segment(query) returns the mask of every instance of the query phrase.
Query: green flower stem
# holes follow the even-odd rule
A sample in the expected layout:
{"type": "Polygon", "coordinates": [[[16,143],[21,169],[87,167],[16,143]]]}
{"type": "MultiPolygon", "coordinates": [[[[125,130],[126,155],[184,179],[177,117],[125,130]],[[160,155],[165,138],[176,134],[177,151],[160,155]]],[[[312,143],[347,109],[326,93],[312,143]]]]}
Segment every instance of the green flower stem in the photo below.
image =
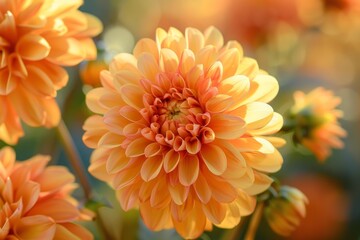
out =
{"type": "Polygon", "coordinates": [[[258,228],[260,221],[263,215],[264,207],[264,201],[260,201],[262,202],[258,202],[255,211],[252,216],[246,233],[245,236],[244,240],[254,240],[256,235],[256,232],[258,228]]]}
{"type": "Polygon", "coordinates": [[[61,141],[68,156],[69,161],[75,172],[78,178],[84,192],[84,196],[86,200],[86,202],[90,200],[92,196],[91,191],[91,186],[88,178],[86,174],[85,168],[81,160],[79,153],[76,148],[75,144],[70,134],[68,129],[65,124],[63,120],[62,119],[56,129],[61,141]]]}

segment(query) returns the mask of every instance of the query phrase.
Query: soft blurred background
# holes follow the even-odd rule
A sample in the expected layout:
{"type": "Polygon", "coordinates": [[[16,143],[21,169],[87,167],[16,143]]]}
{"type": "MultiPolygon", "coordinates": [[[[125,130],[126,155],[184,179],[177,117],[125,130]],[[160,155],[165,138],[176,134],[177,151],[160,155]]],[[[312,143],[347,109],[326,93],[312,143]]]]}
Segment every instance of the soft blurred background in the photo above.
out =
{"type": "MultiPolygon", "coordinates": [[[[293,145],[290,136],[284,135],[289,143],[281,149],[284,159],[284,165],[280,172],[275,175],[281,182],[298,188],[306,194],[309,200],[308,213],[298,229],[290,238],[284,238],[272,233],[266,222],[262,221],[256,239],[328,240],[347,239],[360,239],[360,150],[359,141],[360,134],[360,0],[101,0],[85,0],[81,10],[95,15],[101,19],[104,25],[104,31],[96,40],[98,48],[98,59],[68,70],[71,78],[69,85],[59,93],[58,100],[63,110],[63,118],[69,127],[87,168],[89,163],[90,149],[86,148],[81,140],[83,132],[82,125],[89,113],[85,106],[84,95],[90,88],[99,84],[98,72],[106,66],[114,55],[121,52],[131,52],[137,40],[144,37],[154,38],[155,28],[160,27],[167,29],[172,25],[182,31],[189,26],[203,30],[210,25],[216,26],[223,34],[226,41],[235,39],[241,43],[245,50],[246,55],[257,59],[260,67],[276,77],[280,85],[280,91],[277,98],[271,104],[277,112],[284,113],[293,102],[292,95],[295,90],[308,91],[318,86],[325,86],[343,99],[340,109],[345,112],[341,123],[348,133],[344,149],[334,151],[332,156],[324,163],[319,163],[309,151],[293,145]]],[[[98,194],[98,200],[112,206],[101,210],[113,239],[133,240],[138,239],[178,239],[173,231],[151,233],[142,224],[136,211],[122,212],[114,199],[112,191],[106,186],[91,178],[98,194]]],[[[53,130],[27,128],[27,134],[16,147],[18,159],[25,159],[37,153],[49,154],[53,156],[53,161],[60,164],[67,164],[66,158],[53,130]]],[[[202,239],[219,239],[224,232],[216,228],[213,232],[203,234],[202,239]]],[[[88,224],[97,238],[101,239],[94,225],[88,224]]]]}

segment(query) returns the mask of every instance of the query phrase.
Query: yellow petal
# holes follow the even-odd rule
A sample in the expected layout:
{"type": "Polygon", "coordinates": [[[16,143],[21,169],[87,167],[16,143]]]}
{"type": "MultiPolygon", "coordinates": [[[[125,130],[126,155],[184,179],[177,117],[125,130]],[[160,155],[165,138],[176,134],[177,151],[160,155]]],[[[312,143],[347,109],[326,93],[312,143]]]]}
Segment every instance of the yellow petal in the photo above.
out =
{"type": "Polygon", "coordinates": [[[245,192],[251,195],[256,195],[264,191],[269,188],[273,181],[273,179],[264,174],[254,171],[254,182],[252,186],[251,184],[251,187],[244,189],[245,192]]]}
{"type": "Polygon", "coordinates": [[[139,110],[139,109],[143,108],[143,97],[144,93],[142,89],[135,85],[129,84],[125,84],[127,85],[124,85],[119,89],[121,96],[124,101],[125,102],[132,107],[139,110]]]}
{"type": "Polygon", "coordinates": [[[197,29],[193,28],[186,28],[185,33],[186,44],[186,48],[187,48],[193,51],[192,52],[196,53],[202,48],[203,48],[205,41],[203,34],[197,29]]]}
{"type": "Polygon", "coordinates": [[[178,72],[179,60],[175,52],[170,49],[163,48],[165,49],[161,49],[160,54],[160,66],[163,72],[170,73],[178,72]]]}
{"type": "Polygon", "coordinates": [[[275,112],[274,112],[272,116],[272,119],[264,126],[260,128],[254,129],[249,129],[248,132],[249,134],[254,135],[268,135],[273,134],[277,132],[282,128],[283,122],[283,117],[279,114],[275,112]]]}
{"type": "Polygon", "coordinates": [[[218,29],[213,26],[212,26],[208,28],[207,28],[204,33],[205,41],[205,45],[211,45],[215,46],[218,51],[223,45],[224,43],[224,40],[222,34],[218,29]]]}
{"type": "Polygon", "coordinates": [[[186,76],[190,70],[194,67],[195,63],[195,57],[194,53],[190,50],[189,49],[185,49],[182,54],[180,60],[179,67],[180,73],[184,76],[186,76]]]}
{"type": "Polygon", "coordinates": [[[160,73],[160,69],[158,63],[155,58],[154,56],[149,53],[142,53],[138,58],[138,62],[137,64],[138,68],[140,71],[145,77],[146,78],[153,82],[155,82],[157,73],[160,73]]]}
{"type": "MultiPolygon", "coordinates": [[[[223,77],[224,79],[232,76],[240,76],[242,75],[235,75],[239,65],[240,60],[242,56],[242,53],[236,48],[231,48],[221,53],[218,59],[222,64],[223,68],[223,77]]],[[[246,75],[244,75],[241,76],[245,76],[246,75]]]]}
{"type": "Polygon", "coordinates": [[[220,113],[228,110],[234,103],[234,101],[232,97],[228,95],[224,94],[218,94],[212,98],[208,101],[206,103],[206,109],[211,113],[220,113]]]}
{"type": "Polygon", "coordinates": [[[268,124],[271,120],[273,117],[273,110],[271,106],[265,103],[259,102],[253,102],[246,105],[246,110],[244,118],[245,122],[246,121],[248,129],[254,129],[261,128],[268,124]]]}

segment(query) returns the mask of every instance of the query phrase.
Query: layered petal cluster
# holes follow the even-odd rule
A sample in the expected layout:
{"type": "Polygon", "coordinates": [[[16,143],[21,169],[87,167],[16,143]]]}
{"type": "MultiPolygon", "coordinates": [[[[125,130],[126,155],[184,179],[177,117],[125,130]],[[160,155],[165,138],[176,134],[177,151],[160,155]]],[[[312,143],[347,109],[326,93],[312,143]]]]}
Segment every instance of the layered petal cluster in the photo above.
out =
{"type": "Polygon", "coordinates": [[[92,155],[89,170],[94,176],[111,184],[116,191],[118,199],[123,209],[139,207],[141,216],[148,227],[153,230],[175,228],[185,238],[195,238],[213,225],[224,228],[231,228],[238,224],[241,217],[252,212],[256,203],[254,196],[268,188],[272,180],[267,174],[279,170],[283,159],[273,144],[282,144],[282,140],[269,136],[279,130],[283,123],[282,117],[267,104],[278,93],[278,84],[276,79],[260,70],[255,60],[244,57],[242,48],[238,42],[232,41],[225,44],[221,33],[215,27],[210,27],[203,33],[196,29],[187,28],[184,34],[173,27],[167,32],[162,29],[157,29],[155,41],[151,39],[141,39],[135,47],[132,54],[123,53],[116,56],[109,66],[109,70],[101,72],[102,87],[94,89],[87,94],[87,105],[96,114],[88,118],[84,126],[85,133],[83,139],[87,146],[96,149],[92,155]]]}
{"type": "Polygon", "coordinates": [[[339,125],[338,120],[343,115],[342,111],[335,108],[341,103],[341,98],[334,96],[333,92],[320,87],[319,87],[306,94],[304,92],[298,91],[294,93],[294,98],[295,102],[290,111],[290,115],[289,119],[295,129],[294,138],[295,141],[301,144],[313,152],[320,161],[324,161],[331,153],[331,148],[343,148],[343,142],[339,139],[346,136],[346,131],[339,125]]]}
{"type": "Polygon", "coordinates": [[[67,84],[68,78],[67,72],[60,66],[72,66],[86,59],[93,59],[96,55],[96,48],[91,38],[99,33],[102,27],[98,19],[93,16],[80,12],[77,8],[82,4],[82,0],[0,0],[0,139],[10,144],[15,144],[23,134],[20,120],[31,126],[39,126],[52,127],[58,124],[60,117],[59,109],[54,98],[59,90],[67,84]]]}
{"type": "Polygon", "coordinates": [[[11,148],[6,147],[0,150],[0,187],[1,191],[0,196],[0,239],[30,239],[34,240],[53,239],[92,239],[93,237],[89,231],[73,222],[80,219],[80,213],[78,209],[76,200],[69,195],[77,187],[74,183],[74,177],[65,167],[59,166],[46,166],[50,158],[42,155],[37,155],[25,161],[16,161],[15,153],[11,148]]]}
{"type": "Polygon", "coordinates": [[[272,230],[278,234],[284,236],[289,236],[299,225],[301,221],[306,215],[306,204],[308,204],[308,200],[306,196],[299,190],[295,188],[287,186],[282,186],[280,189],[277,197],[270,199],[268,204],[265,209],[265,217],[269,224],[272,230]]]}

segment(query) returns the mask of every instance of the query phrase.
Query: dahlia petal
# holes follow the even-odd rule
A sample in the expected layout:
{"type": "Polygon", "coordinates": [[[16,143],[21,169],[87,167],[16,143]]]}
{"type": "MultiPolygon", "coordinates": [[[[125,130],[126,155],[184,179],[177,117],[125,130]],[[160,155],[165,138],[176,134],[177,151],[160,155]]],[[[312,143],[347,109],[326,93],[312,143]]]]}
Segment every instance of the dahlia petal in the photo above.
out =
{"type": "Polygon", "coordinates": [[[124,101],[125,102],[132,107],[138,110],[142,108],[143,106],[143,97],[144,93],[142,89],[135,85],[129,84],[125,84],[127,85],[123,85],[119,90],[120,93],[122,98],[124,101]]]}
{"type": "Polygon", "coordinates": [[[113,185],[116,190],[121,190],[121,189],[130,185],[134,183],[135,181],[140,180],[140,172],[142,164],[141,163],[145,160],[141,158],[132,158],[126,167],[121,171],[117,174],[115,176],[113,180],[113,185]]]}
{"type": "Polygon", "coordinates": [[[7,39],[11,41],[14,41],[16,38],[17,34],[16,27],[16,23],[15,18],[11,11],[6,11],[5,14],[3,14],[2,20],[0,24],[0,35],[2,36],[6,36],[7,39]]]}
{"type": "Polygon", "coordinates": [[[264,139],[270,142],[274,147],[278,148],[282,147],[286,144],[286,140],[282,139],[284,138],[276,137],[261,137],[264,139]]]}
{"type": "Polygon", "coordinates": [[[203,145],[201,150],[200,152],[201,158],[211,172],[216,175],[220,175],[223,174],[227,167],[227,159],[225,154],[222,149],[217,146],[207,144],[209,145],[203,145]]]}
{"type": "Polygon", "coordinates": [[[103,95],[104,95],[109,91],[104,88],[95,88],[88,92],[86,96],[86,104],[90,110],[96,113],[103,114],[107,112],[107,111],[106,107],[102,106],[99,102],[99,98],[103,95]]]}
{"type": "Polygon", "coordinates": [[[186,44],[186,48],[190,49],[193,53],[197,53],[199,50],[203,48],[205,41],[204,36],[198,29],[192,28],[186,28],[185,33],[186,44]]]}
{"type": "Polygon", "coordinates": [[[234,227],[239,224],[242,215],[239,208],[238,204],[236,204],[237,199],[233,202],[225,205],[226,211],[225,216],[222,222],[214,225],[221,228],[229,229],[234,227]]]}
{"type": "Polygon", "coordinates": [[[157,46],[154,40],[148,38],[144,38],[140,40],[139,40],[135,46],[133,52],[133,53],[136,58],[140,58],[139,57],[142,53],[147,52],[154,56],[156,58],[154,59],[159,59],[159,54],[157,46]]]}
{"type": "Polygon", "coordinates": [[[184,76],[186,76],[189,71],[194,67],[195,63],[195,56],[193,52],[192,51],[188,49],[184,49],[181,56],[179,66],[180,73],[184,76]]]}
{"type": "Polygon", "coordinates": [[[177,72],[178,70],[179,60],[175,52],[170,49],[166,49],[166,48],[160,50],[160,66],[162,70],[163,71],[169,73],[177,72]]]}
{"type": "Polygon", "coordinates": [[[186,139],[185,138],[186,149],[188,153],[192,154],[196,154],[200,151],[201,147],[202,144],[201,144],[200,140],[196,137],[190,137],[186,139]]]}
{"type": "Polygon", "coordinates": [[[219,83],[218,90],[219,88],[219,93],[224,94],[226,94],[230,96],[234,99],[235,104],[233,105],[231,109],[234,109],[242,105],[243,105],[243,101],[248,92],[250,88],[250,83],[249,79],[245,76],[243,75],[236,75],[227,78],[223,80],[219,83]]]}
{"type": "Polygon", "coordinates": [[[264,191],[269,188],[273,181],[273,179],[264,174],[254,171],[254,183],[248,188],[244,189],[245,192],[253,196],[258,194],[264,191]]]}
{"type": "Polygon", "coordinates": [[[212,26],[208,28],[207,28],[204,33],[205,43],[205,45],[211,45],[215,46],[218,51],[223,45],[224,43],[224,40],[221,32],[216,28],[212,26]]]}
{"type": "Polygon", "coordinates": [[[28,74],[27,69],[27,67],[24,62],[20,55],[16,53],[12,53],[8,58],[8,68],[10,72],[11,73],[9,77],[17,77],[26,78],[28,74]]]}
{"type": "Polygon", "coordinates": [[[95,60],[97,56],[97,49],[96,45],[92,39],[88,38],[83,38],[85,39],[78,39],[78,41],[82,47],[82,51],[84,52],[84,59],[89,60],[95,60]]]}
{"type": "Polygon", "coordinates": [[[277,132],[282,128],[283,124],[283,119],[281,115],[275,112],[274,112],[272,116],[272,119],[264,126],[260,128],[254,129],[249,129],[248,133],[252,135],[268,135],[273,134],[277,132]]]}
{"type": "Polygon", "coordinates": [[[65,86],[67,83],[69,78],[66,70],[60,66],[54,64],[41,61],[41,64],[37,64],[33,63],[33,66],[35,66],[42,71],[45,75],[50,76],[51,76],[50,79],[52,82],[54,86],[55,90],[58,90],[65,86]]]}
{"type": "Polygon", "coordinates": [[[29,217],[24,217],[20,219],[18,223],[14,226],[14,232],[15,236],[21,239],[53,239],[56,229],[56,225],[54,221],[50,218],[46,216],[27,216],[29,217]]]}
{"type": "Polygon", "coordinates": [[[120,148],[116,148],[112,149],[111,153],[108,158],[106,162],[106,169],[109,174],[114,174],[124,169],[125,165],[126,167],[128,163],[128,160],[126,156],[125,157],[125,153],[124,149],[120,148]]]}
{"type": "Polygon", "coordinates": [[[27,34],[20,38],[16,46],[16,51],[23,59],[33,61],[37,61],[46,58],[49,54],[51,49],[49,43],[42,37],[38,35],[27,34]]]}
{"type": "Polygon", "coordinates": [[[147,140],[143,138],[138,138],[134,140],[127,146],[125,153],[127,157],[135,157],[144,155],[144,151],[147,145],[151,143],[147,140]]]}
{"type": "Polygon", "coordinates": [[[40,201],[35,204],[28,212],[28,215],[34,215],[32,216],[38,215],[42,215],[47,216],[53,219],[56,223],[67,222],[72,221],[78,218],[79,214],[78,210],[74,205],[63,199],[45,199],[47,200],[40,201]]]}
{"type": "Polygon", "coordinates": [[[250,103],[245,106],[246,110],[245,114],[244,119],[247,124],[248,129],[254,129],[261,128],[268,124],[271,120],[273,117],[273,110],[271,106],[265,103],[259,102],[254,102],[250,103]]]}
{"type": "Polygon", "coordinates": [[[138,204],[138,200],[139,196],[138,192],[138,186],[136,185],[130,185],[116,192],[116,196],[119,201],[122,208],[126,211],[130,210],[131,208],[135,207],[136,204],[138,204]]]}
{"type": "Polygon", "coordinates": [[[142,166],[140,173],[143,180],[147,182],[157,177],[160,172],[161,169],[163,164],[162,157],[163,156],[158,155],[157,156],[149,157],[146,159],[142,166]]]}
{"type": "Polygon", "coordinates": [[[151,207],[149,202],[145,202],[145,203],[140,204],[140,212],[141,216],[144,221],[145,225],[150,229],[154,231],[157,231],[162,229],[166,229],[166,225],[167,226],[171,223],[170,212],[168,208],[160,209],[156,209],[152,207],[151,207]]]}
{"type": "Polygon", "coordinates": [[[188,85],[191,89],[197,89],[198,87],[199,81],[200,83],[204,76],[203,67],[202,65],[196,65],[188,72],[186,76],[186,80],[188,85]]]}
{"type": "Polygon", "coordinates": [[[199,170],[199,160],[197,156],[195,155],[188,155],[181,159],[178,166],[179,172],[179,179],[181,184],[185,186],[189,186],[193,184],[196,180],[198,178],[199,170]]]}
{"type": "Polygon", "coordinates": [[[202,206],[202,210],[203,210],[207,218],[214,224],[220,224],[224,219],[226,215],[227,210],[225,204],[220,203],[217,201],[213,199],[211,199],[207,204],[203,204],[202,206]]]}
{"type": "Polygon", "coordinates": [[[176,204],[179,205],[183,205],[185,202],[189,194],[190,188],[183,185],[179,183],[173,185],[172,184],[168,184],[168,189],[171,196],[172,201],[176,204]]]}
{"type": "Polygon", "coordinates": [[[20,77],[13,76],[11,72],[9,72],[9,70],[5,68],[5,69],[0,70],[0,77],[2,80],[0,83],[0,94],[3,95],[7,95],[11,93],[16,87],[17,86],[20,79],[18,78],[20,77]]]}
{"type": "Polygon", "coordinates": [[[204,230],[206,223],[206,218],[201,208],[201,207],[196,204],[189,213],[186,219],[183,219],[183,221],[177,221],[177,220],[173,218],[173,223],[176,230],[183,238],[188,239],[195,239],[201,235],[204,230]]]}
{"type": "Polygon", "coordinates": [[[9,144],[16,144],[19,138],[23,136],[25,134],[24,133],[20,124],[20,121],[18,116],[14,113],[12,114],[7,114],[7,116],[4,122],[5,123],[0,124],[0,139],[9,144]]]}
{"type": "Polygon", "coordinates": [[[216,201],[224,203],[228,203],[233,202],[237,195],[235,188],[228,182],[220,177],[216,176],[211,173],[207,172],[208,173],[204,172],[205,177],[211,190],[212,194],[212,196],[216,201]]]}
{"type": "Polygon", "coordinates": [[[7,220],[6,218],[5,223],[2,224],[4,225],[0,227],[0,238],[3,239],[9,238],[9,240],[12,240],[7,236],[9,235],[10,227],[10,222],[8,218],[7,220]]]}
{"type": "Polygon", "coordinates": [[[164,169],[166,173],[168,173],[174,170],[177,166],[180,160],[180,153],[175,151],[176,150],[171,149],[170,151],[167,151],[164,157],[164,169]]]}
{"type": "Polygon", "coordinates": [[[281,155],[278,150],[274,149],[273,153],[264,154],[258,153],[242,153],[248,164],[250,166],[253,168],[263,172],[274,172],[278,171],[281,167],[283,162],[283,159],[281,155]]]}
{"type": "Polygon", "coordinates": [[[251,214],[252,214],[255,209],[257,202],[257,201],[256,197],[250,195],[243,191],[239,190],[238,192],[238,196],[236,200],[234,202],[240,210],[241,215],[243,216],[247,216],[251,214]]]}
{"type": "Polygon", "coordinates": [[[28,78],[21,83],[25,86],[24,87],[37,94],[41,94],[45,96],[57,97],[56,96],[56,90],[54,85],[50,77],[40,69],[34,66],[28,65],[27,68],[28,74],[28,78]]]}
{"type": "Polygon", "coordinates": [[[160,71],[159,65],[158,64],[154,56],[149,53],[142,53],[138,58],[137,66],[140,71],[145,77],[153,82],[155,82],[156,78],[156,76],[160,71]]]}
{"type": "Polygon", "coordinates": [[[49,98],[51,99],[44,99],[42,102],[42,106],[44,110],[45,114],[45,119],[44,126],[48,128],[50,128],[58,125],[61,119],[61,113],[58,105],[55,99],[53,98],[49,98]]]}
{"type": "Polygon", "coordinates": [[[155,35],[157,47],[159,49],[161,49],[162,43],[164,39],[168,36],[167,32],[163,29],[161,28],[157,28],[156,31],[156,35],[155,35]]]}
{"type": "Polygon", "coordinates": [[[111,132],[106,132],[99,140],[98,145],[101,146],[112,148],[114,147],[118,147],[121,145],[125,138],[123,136],[116,134],[115,134],[111,132]]]}
{"type": "MultiPolygon", "coordinates": [[[[6,146],[0,149],[0,158],[1,168],[4,168],[3,171],[10,172],[14,165],[16,156],[15,155],[15,151],[10,147],[6,146]]],[[[3,178],[6,179],[7,176],[3,178]]],[[[3,176],[5,176],[4,174],[3,176]]],[[[5,175],[5,172],[4,173],[5,175]]]]}
{"type": "Polygon", "coordinates": [[[171,201],[171,197],[169,193],[166,179],[163,177],[164,178],[160,178],[155,185],[154,188],[151,193],[150,202],[150,206],[154,208],[158,208],[162,209],[163,208],[167,208],[171,201]]]}
{"type": "Polygon", "coordinates": [[[104,134],[108,132],[104,123],[103,122],[103,117],[98,115],[94,115],[90,117],[85,121],[83,128],[85,132],[82,138],[83,142],[89,147],[92,148],[96,148],[100,139],[104,134]]]}
{"type": "Polygon", "coordinates": [[[42,13],[45,14],[47,16],[58,16],[76,9],[80,7],[83,3],[83,1],[81,0],[64,0],[60,3],[61,2],[49,2],[45,1],[44,4],[43,9],[45,9],[47,10],[42,13]]]}
{"type": "Polygon", "coordinates": [[[151,143],[147,146],[146,147],[144,151],[146,157],[152,157],[159,154],[162,149],[160,144],[156,142],[152,143],[151,143]]]}
{"type": "Polygon", "coordinates": [[[275,149],[271,143],[264,139],[260,137],[245,137],[230,141],[240,152],[257,152],[265,154],[269,154],[273,153],[275,149]]]}
{"type": "Polygon", "coordinates": [[[209,126],[215,133],[216,138],[225,139],[236,139],[240,137],[245,133],[246,129],[245,121],[242,118],[234,116],[222,114],[216,114],[211,117],[211,120],[209,126]]]}
{"type": "Polygon", "coordinates": [[[255,77],[252,81],[252,83],[249,92],[249,96],[246,102],[254,102],[252,101],[264,102],[266,103],[271,101],[277,94],[279,90],[279,85],[276,79],[273,77],[269,75],[260,74],[255,77]]]}
{"type": "Polygon", "coordinates": [[[206,78],[211,78],[212,84],[216,86],[223,78],[223,66],[221,62],[217,61],[210,67],[206,75],[206,78]]]}
{"type": "Polygon", "coordinates": [[[194,205],[194,201],[190,198],[188,198],[183,204],[179,205],[173,202],[171,202],[170,209],[171,213],[171,217],[177,221],[181,222],[186,220],[186,219],[193,209],[194,205]]]}
{"type": "Polygon", "coordinates": [[[49,61],[55,64],[66,66],[72,66],[77,64],[84,60],[86,56],[86,53],[82,46],[80,41],[74,38],[55,38],[51,39],[47,39],[49,44],[50,44],[51,50],[48,55],[47,58],[49,61]]]}
{"type": "Polygon", "coordinates": [[[113,58],[113,59],[109,65],[109,69],[110,73],[114,75],[118,72],[122,70],[127,70],[135,73],[139,73],[139,71],[137,68],[137,60],[133,55],[126,53],[121,53],[117,55],[113,58]]]}
{"type": "Polygon", "coordinates": [[[92,234],[85,228],[75,224],[71,223],[65,223],[61,224],[56,224],[56,231],[54,237],[54,239],[63,240],[73,239],[74,240],[92,240],[93,238],[92,234]]]}
{"type": "MultiPolygon", "coordinates": [[[[56,224],[56,229],[54,239],[63,240],[73,239],[74,240],[81,240],[81,238],[80,238],[74,234],[66,228],[59,224],[56,224]]],[[[87,239],[91,239],[93,238],[89,238],[87,239]]]]}
{"type": "Polygon", "coordinates": [[[34,180],[40,184],[41,193],[42,192],[47,192],[56,191],[58,190],[67,184],[71,183],[75,181],[75,177],[70,173],[66,167],[60,166],[49,166],[34,180]]]}
{"type": "Polygon", "coordinates": [[[204,67],[205,71],[208,71],[213,64],[215,63],[217,56],[217,52],[215,47],[211,45],[209,45],[201,49],[200,50],[196,55],[196,64],[202,64],[204,67]]]}
{"type": "Polygon", "coordinates": [[[199,175],[196,181],[193,185],[193,187],[199,199],[202,203],[206,204],[210,201],[212,193],[210,188],[206,180],[206,179],[200,171],[199,174],[199,175]]]}
{"type": "Polygon", "coordinates": [[[31,126],[38,126],[42,125],[45,121],[45,113],[41,107],[38,106],[41,106],[40,100],[36,97],[27,92],[23,87],[19,86],[18,86],[15,91],[12,92],[9,96],[11,102],[22,120],[31,126]]]}
{"type": "Polygon", "coordinates": [[[252,82],[257,75],[259,71],[259,67],[256,61],[257,60],[255,60],[251,58],[245,57],[243,58],[242,58],[239,64],[237,69],[236,74],[241,75],[246,75],[252,82]]]}
{"type": "Polygon", "coordinates": [[[234,101],[232,97],[228,95],[223,94],[219,94],[217,95],[206,102],[206,108],[208,112],[213,113],[218,113],[226,111],[234,104],[234,101]]]}
{"type": "Polygon", "coordinates": [[[91,163],[88,169],[88,170],[92,175],[101,180],[106,181],[110,181],[112,178],[108,173],[106,169],[106,165],[107,159],[109,153],[109,149],[101,148],[97,148],[92,154],[90,160],[91,163]]]}
{"type": "Polygon", "coordinates": [[[242,56],[242,52],[241,52],[236,48],[232,48],[225,51],[221,54],[220,55],[218,59],[222,64],[223,68],[223,78],[225,79],[232,76],[239,76],[235,74],[238,68],[240,60],[242,56]]]}

